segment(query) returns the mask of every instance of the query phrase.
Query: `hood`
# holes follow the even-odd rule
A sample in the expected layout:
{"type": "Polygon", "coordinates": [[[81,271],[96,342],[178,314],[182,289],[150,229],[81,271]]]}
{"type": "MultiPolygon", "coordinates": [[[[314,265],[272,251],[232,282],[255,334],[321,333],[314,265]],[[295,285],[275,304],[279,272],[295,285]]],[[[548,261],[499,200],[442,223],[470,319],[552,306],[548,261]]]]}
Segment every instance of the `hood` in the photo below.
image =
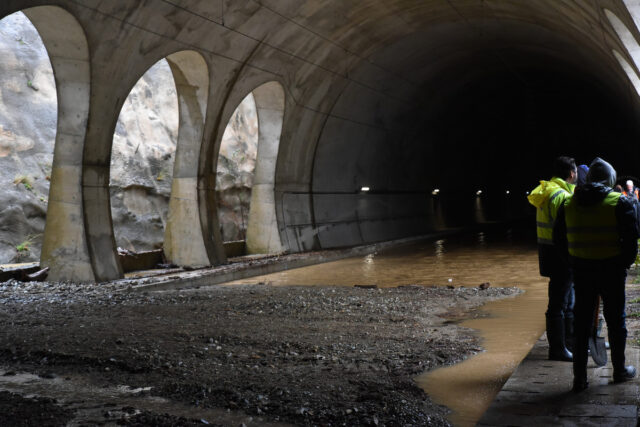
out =
{"type": "Polygon", "coordinates": [[[617,178],[617,175],[615,170],[609,163],[598,157],[596,157],[591,164],[587,176],[587,183],[599,183],[604,185],[608,187],[613,187],[617,178]]]}
{"type": "Polygon", "coordinates": [[[576,187],[573,198],[579,206],[591,206],[600,203],[612,190],[609,186],[596,182],[592,182],[584,185],[576,187]]]}
{"type": "Polygon", "coordinates": [[[549,198],[558,190],[562,189],[572,194],[575,186],[557,177],[555,177],[548,181],[541,180],[539,185],[528,195],[528,201],[537,208],[542,207],[549,198]]]}
{"type": "Polygon", "coordinates": [[[578,174],[577,181],[577,185],[583,185],[586,183],[587,175],[589,171],[589,167],[586,165],[582,164],[577,167],[577,176],[578,174]]]}

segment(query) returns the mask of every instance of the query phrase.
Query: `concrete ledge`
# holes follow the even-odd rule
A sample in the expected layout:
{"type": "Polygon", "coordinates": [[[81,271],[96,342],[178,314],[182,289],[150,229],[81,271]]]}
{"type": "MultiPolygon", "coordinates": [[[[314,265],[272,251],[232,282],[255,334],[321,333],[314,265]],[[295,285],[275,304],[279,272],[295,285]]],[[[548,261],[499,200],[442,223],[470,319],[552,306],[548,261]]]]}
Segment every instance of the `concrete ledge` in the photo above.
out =
{"type": "Polygon", "coordinates": [[[194,288],[218,284],[266,274],[328,262],[350,257],[365,255],[388,248],[428,239],[434,239],[460,233],[462,229],[453,229],[426,235],[417,236],[345,249],[283,255],[268,256],[243,263],[232,264],[184,272],[156,276],[139,279],[122,279],[108,283],[119,285],[128,283],[133,291],[156,291],[194,288]]]}
{"type": "MultiPolygon", "coordinates": [[[[573,393],[571,389],[573,380],[572,363],[551,361],[547,360],[548,346],[544,333],[528,355],[505,384],[490,407],[477,424],[481,426],[584,426],[599,425],[636,427],[638,418],[638,399],[640,388],[640,379],[620,384],[612,384],[612,368],[610,361],[605,367],[597,368],[590,359],[588,364],[589,388],[581,393],[573,393]]],[[[638,366],[640,352],[636,349],[628,347],[626,352],[627,364],[638,366]]]]}

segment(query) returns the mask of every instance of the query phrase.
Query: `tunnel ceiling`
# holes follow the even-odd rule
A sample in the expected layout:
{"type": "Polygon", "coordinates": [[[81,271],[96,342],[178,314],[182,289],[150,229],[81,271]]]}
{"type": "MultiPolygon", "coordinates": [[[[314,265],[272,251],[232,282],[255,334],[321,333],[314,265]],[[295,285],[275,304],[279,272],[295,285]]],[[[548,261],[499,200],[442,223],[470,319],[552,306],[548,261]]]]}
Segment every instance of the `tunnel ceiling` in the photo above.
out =
{"type": "MultiPolygon", "coordinates": [[[[476,164],[488,165],[517,146],[544,142],[509,126],[514,119],[521,127],[529,120],[528,132],[535,125],[548,129],[535,135],[554,144],[546,154],[534,149],[521,158],[522,164],[512,171],[523,187],[548,167],[542,165],[554,156],[565,152],[585,163],[596,155],[613,155],[626,168],[636,167],[627,160],[637,149],[626,144],[638,135],[634,125],[637,96],[611,50],[627,53],[604,16],[604,8],[611,9],[635,31],[632,20],[623,5],[617,2],[505,1],[477,1],[318,2],[314,8],[302,7],[297,11],[299,22],[360,56],[361,60],[349,73],[350,79],[333,109],[337,116],[350,118],[359,123],[372,124],[393,137],[385,142],[395,145],[400,153],[376,149],[383,156],[367,160],[378,165],[374,174],[359,165],[351,169],[352,175],[329,172],[328,164],[343,144],[335,144],[346,127],[327,125],[320,142],[314,186],[317,191],[342,190],[358,187],[358,173],[365,175],[362,181],[372,182],[385,191],[417,191],[425,186],[443,185],[442,181],[455,180],[455,176],[441,177],[461,169],[472,172],[476,164]],[[375,88],[379,96],[364,95],[360,85],[375,88]],[[469,132],[456,138],[455,134],[466,124],[469,132]],[[607,139],[606,144],[596,140],[596,136],[607,139]],[[509,114],[519,110],[521,118],[509,114]],[[362,104],[369,100],[369,110],[362,104]],[[566,137],[565,144],[556,137],[566,137]]],[[[494,172],[479,176],[476,166],[475,179],[484,183],[496,178],[494,172]]],[[[288,5],[272,1],[270,6],[285,12],[288,5]]],[[[350,148],[350,152],[362,157],[367,149],[350,148]]],[[[369,134],[363,144],[380,139],[369,134]]]]}

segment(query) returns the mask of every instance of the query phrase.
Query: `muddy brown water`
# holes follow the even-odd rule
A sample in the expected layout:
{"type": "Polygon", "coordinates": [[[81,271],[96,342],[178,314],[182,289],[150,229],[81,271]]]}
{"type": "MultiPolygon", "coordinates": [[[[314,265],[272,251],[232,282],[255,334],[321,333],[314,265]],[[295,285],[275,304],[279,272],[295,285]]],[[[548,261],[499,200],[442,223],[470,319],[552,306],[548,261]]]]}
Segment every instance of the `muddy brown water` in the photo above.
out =
{"type": "Polygon", "coordinates": [[[460,321],[461,326],[474,329],[481,337],[486,350],[458,364],[428,372],[416,378],[416,382],[437,402],[452,409],[450,420],[456,426],[474,426],[521,360],[525,357],[544,330],[544,315],[547,300],[546,281],[539,276],[536,247],[532,233],[519,230],[508,230],[503,232],[479,233],[471,235],[450,237],[434,241],[417,243],[374,254],[296,269],[229,283],[268,283],[276,285],[376,285],[380,287],[392,287],[406,284],[445,285],[473,287],[488,281],[492,286],[503,287],[517,286],[526,292],[519,296],[489,303],[480,309],[489,316],[460,321]]]}

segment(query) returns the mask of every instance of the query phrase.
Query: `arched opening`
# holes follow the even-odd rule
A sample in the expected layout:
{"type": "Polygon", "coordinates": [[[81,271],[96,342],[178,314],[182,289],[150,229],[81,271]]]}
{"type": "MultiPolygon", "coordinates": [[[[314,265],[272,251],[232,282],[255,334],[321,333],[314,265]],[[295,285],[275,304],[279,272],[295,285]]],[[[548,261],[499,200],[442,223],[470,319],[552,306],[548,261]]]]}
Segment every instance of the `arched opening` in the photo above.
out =
{"type": "Polygon", "coordinates": [[[164,240],[164,231],[167,218],[173,171],[173,164],[178,135],[178,103],[176,89],[170,68],[166,60],[162,59],[155,64],[142,76],[131,90],[121,109],[114,134],[110,170],[110,204],[116,245],[120,249],[136,253],[162,249],[164,240]]]}
{"type": "Polygon", "coordinates": [[[637,74],[633,67],[629,64],[622,54],[615,50],[612,51],[612,52],[619,63],[621,67],[625,72],[628,77],[630,82],[635,89],[640,96],[640,79],[637,74]]]}
{"type": "Polygon", "coordinates": [[[5,185],[0,203],[0,222],[2,226],[0,241],[0,262],[13,261],[40,261],[41,265],[50,268],[49,278],[53,280],[72,278],[81,281],[93,280],[81,221],[82,213],[80,194],[80,164],[89,108],[89,85],[90,79],[89,52],[84,31],[73,15],[58,6],[39,6],[9,15],[1,21],[0,42],[0,78],[2,85],[0,124],[0,168],[6,177],[11,176],[13,185],[5,185]]]}
{"type": "Polygon", "coordinates": [[[57,114],[57,99],[52,67],[44,44],[36,28],[23,12],[17,12],[0,20],[0,57],[0,87],[2,87],[0,117],[0,181],[4,190],[0,193],[0,264],[38,261],[40,255],[44,230],[51,171],[56,134],[57,114]]]}
{"type": "Polygon", "coordinates": [[[231,242],[245,241],[246,237],[253,181],[256,162],[258,142],[258,121],[255,102],[253,93],[249,93],[242,101],[234,111],[225,128],[220,145],[216,174],[216,192],[218,207],[218,216],[222,239],[227,245],[231,242]]]}
{"type": "Polygon", "coordinates": [[[277,253],[282,251],[275,210],[274,187],[276,166],[284,113],[284,90],[278,82],[268,82],[255,89],[244,98],[232,115],[226,127],[221,141],[216,174],[216,189],[218,204],[218,216],[222,237],[226,244],[229,255],[236,255],[240,253],[257,254],[277,253]],[[235,249],[238,245],[230,242],[245,242],[247,248],[235,249]]]}
{"type": "Polygon", "coordinates": [[[192,51],[181,51],[168,56],[151,67],[133,88],[122,109],[114,137],[111,170],[111,204],[116,244],[126,252],[152,251],[145,257],[146,261],[123,266],[124,270],[151,268],[162,260],[163,254],[167,261],[180,265],[201,266],[209,264],[198,219],[197,177],[198,153],[201,144],[209,90],[208,66],[200,54],[192,51]]]}
{"type": "Polygon", "coordinates": [[[627,75],[630,81],[638,93],[640,94],[640,80],[638,76],[637,70],[640,63],[640,46],[633,35],[626,26],[612,11],[605,9],[604,12],[619,38],[625,47],[629,55],[634,62],[635,67],[628,63],[622,54],[614,49],[613,53],[616,58],[627,75]]]}

